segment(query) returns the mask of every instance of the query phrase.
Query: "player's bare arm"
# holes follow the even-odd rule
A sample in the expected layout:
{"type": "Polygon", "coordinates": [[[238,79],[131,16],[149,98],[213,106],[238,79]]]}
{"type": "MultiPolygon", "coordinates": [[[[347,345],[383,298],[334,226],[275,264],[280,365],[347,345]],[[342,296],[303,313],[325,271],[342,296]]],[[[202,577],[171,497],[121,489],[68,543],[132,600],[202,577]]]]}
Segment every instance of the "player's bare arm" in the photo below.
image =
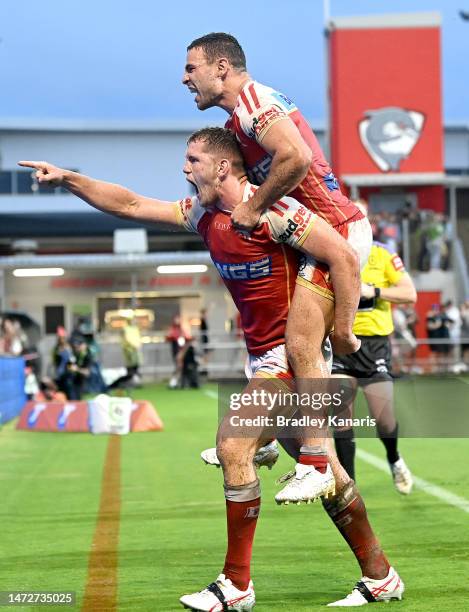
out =
{"type": "Polygon", "coordinates": [[[357,254],[345,239],[322,219],[318,217],[314,220],[313,232],[312,230],[302,245],[301,250],[328,265],[334,290],[335,300],[334,329],[331,339],[334,351],[339,354],[345,354],[357,351],[360,347],[360,342],[353,333],[352,329],[360,296],[361,287],[359,262],[357,254]]]}
{"type": "Polygon", "coordinates": [[[297,187],[305,177],[310,166],[312,153],[300,134],[296,126],[290,118],[286,117],[270,127],[262,140],[261,145],[272,157],[272,163],[268,176],[249,202],[249,206],[237,206],[234,210],[232,216],[232,223],[241,229],[252,229],[256,226],[263,211],[297,187]]]}
{"type": "MultiPolygon", "coordinates": [[[[416,303],[417,299],[417,293],[413,281],[406,271],[398,282],[390,287],[380,289],[380,298],[389,302],[399,304],[416,303]]],[[[371,298],[375,297],[375,286],[362,283],[361,286],[361,296],[365,298],[371,298]]]]}
{"type": "Polygon", "coordinates": [[[80,198],[98,210],[117,216],[143,222],[160,223],[179,225],[176,208],[173,203],[146,197],[139,195],[120,185],[97,180],[81,174],[57,167],[45,161],[19,161],[18,165],[31,168],[36,170],[36,178],[39,183],[53,187],[61,186],[80,198]]]}

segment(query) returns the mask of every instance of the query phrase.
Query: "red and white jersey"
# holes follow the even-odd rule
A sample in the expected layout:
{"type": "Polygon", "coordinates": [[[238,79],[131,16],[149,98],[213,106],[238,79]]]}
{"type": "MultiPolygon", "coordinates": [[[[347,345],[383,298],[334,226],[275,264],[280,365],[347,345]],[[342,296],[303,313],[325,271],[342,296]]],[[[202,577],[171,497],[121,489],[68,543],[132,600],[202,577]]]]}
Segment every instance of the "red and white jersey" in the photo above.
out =
{"type": "MultiPolygon", "coordinates": [[[[207,246],[214,264],[231,295],[239,311],[248,351],[254,355],[261,355],[272,348],[285,342],[285,327],[298,271],[298,253],[287,246],[300,247],[312,229],[316,215],[292,198],[286,196],[262,215],[258,226],[249,235],[236,232],[231,223],[231,213],[215,208],[207,209],[201,206],[197,196],[180,200],[176,205],[180,222],[187,230],[199,233],[207,246]]],[[[242,201],[247,202],[257,188],[247,182],[242,201]]]]}
{"type": "Polygon", "coordinates": [[[348,197],[341,192],[338,182],[325,158],[314,133],[294,103],[287,97],[271,88],[254,81],[248,81],[238,96],[237,104],[230,118],[224,126],[235,133],[239,142],[248,172],[249,180],[256,185],[263,184],[270,170],[272,158],[262,146],[262,141],[269,128],[277,122],[289,118],[294,122],[304,140],[313,152],[312,161],[306,177],[289,195],[294,198],[335,227],[353,220],[358,220],[363,217],[362,213],[348,197]]]}

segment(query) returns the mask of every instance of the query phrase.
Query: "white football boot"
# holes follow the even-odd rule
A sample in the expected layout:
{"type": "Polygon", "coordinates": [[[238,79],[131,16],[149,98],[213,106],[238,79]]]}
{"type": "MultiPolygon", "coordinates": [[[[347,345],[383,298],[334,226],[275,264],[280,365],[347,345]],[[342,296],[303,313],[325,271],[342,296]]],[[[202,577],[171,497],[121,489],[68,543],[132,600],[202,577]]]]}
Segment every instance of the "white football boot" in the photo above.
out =
{"type": "Polygon", "coordinates": [[[220,574],[214,583],[212,583],[200,592],[182,596],[179,601],[186,609],[204,612],[250,612],[253,608],[255,604],[255,595],[252,581],[250,581],[248,588],[244,591],[237,589],[230,580],[225,577],[224,574],[220,574]]]}
{"type": "Polygon", "coordinates": [[[381,580],[376,580],[364,577],[357,583],[351,593],[343,599],[328,604],[328,607],[354,607],[366,605],[369,603],[382,602],[388,602],[392,600],[401,600],[405,589],[404,584],[395,570],[391,567],[387,577],[381,580]]]}
{"type": "Polygon", "coordinates": [[[410,494],[413,487],[413,480],[412,475],[409,469],[401,457],[399,460],[392,464],[390,464],[390,467],[395,488],[401,494],[406,495],[410,494]]]}
{"type": "Polygon", "coordinates": [[[296,463],[295,471],[287,474],[278,480],[277,483],[287,482],[286,486],[275,495],[275,501],[279,504],[299,503],[304,502],[308,503],[313,502],[320,497],[327,497],[335,495],[335,480],[329,463],[325,473],[321,473],[312,466],[296,463]]]}
{"type": "MultiPolygon", "coordinates": [[[[254,457],[253,462],[256,468],[266,466],[270,471],[277,461],[279,454],[278,445],[276,439],[263,447],[259,448],[254,457]]],[[[216,453],[216,448],[210,448],[201,452],[201,457],[204,462],[209,465],[215,465],[216,467],[220,467],[220,462],[216,453]]]]}

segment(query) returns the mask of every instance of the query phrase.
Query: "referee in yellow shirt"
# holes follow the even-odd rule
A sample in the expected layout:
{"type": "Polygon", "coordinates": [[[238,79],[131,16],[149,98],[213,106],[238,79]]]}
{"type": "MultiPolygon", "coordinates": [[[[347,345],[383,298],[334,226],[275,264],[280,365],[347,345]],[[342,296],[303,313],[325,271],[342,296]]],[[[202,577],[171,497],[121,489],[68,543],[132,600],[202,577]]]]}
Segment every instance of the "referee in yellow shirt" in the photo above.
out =
{"type": "MultiPolygon", "coordinates": [[[[409,494],[413,486],[412,475],[398,452],[398,425],[394,414],[393,399],[393,379],[391,373],[391,346],[389,337],[393,331],[391,304],[415,303],[417,298],[415,287],[398,254],[388,249],[386,245],[375,241],[373,245],[366,265],[361,274],[362,283],[360,303],[354,324],[353,331],[361,341],[361,347],[357,352],[346,356],[334,356],[332,371],[333,377],[350,378],[351,398],[346,417],[353,417],[353,403],[359,386],[361,386],[367,401],[371,417],[375,419],[377,424],[377,433],[385,448],[395,487],[401,494],[409,494]]],[[[355,454],[355,443],[353,429],[341,429],[334,432],[336,448],[339,459],[351,478],[355,478],[354,462],[355,454]]]]}

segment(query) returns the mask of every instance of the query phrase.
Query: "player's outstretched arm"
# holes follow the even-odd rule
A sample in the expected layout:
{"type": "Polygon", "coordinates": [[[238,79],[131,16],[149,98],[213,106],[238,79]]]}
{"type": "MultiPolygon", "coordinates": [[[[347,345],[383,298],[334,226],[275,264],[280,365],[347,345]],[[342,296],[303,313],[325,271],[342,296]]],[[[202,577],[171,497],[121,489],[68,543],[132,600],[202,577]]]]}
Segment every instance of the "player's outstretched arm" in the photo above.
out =
{"type": "Polygon", "coordinates": [[[287,117],[271,126],[262,140],[262,146],[272,157],[272,161],[268,176],[250,200],[248,206],[243,205],[236,207],[232,214],[232,224],[242,229],[251,229],[257,225],[260,215],[269,207],[296,188],[299,183],[305,178],[311,163],[312,153],[310,149],[303,139],[298,129],[291,119],[287,117]]]}
{"type": "Polygon", "coordinates": [[[84,175],[57,167],[45,161],[19,161],[19,166],[28,167],[36,170],[36,178],[40,184],[44,184],[53,187],[61,186],[82,199],[95,208],[101,211],[117,216],[145,222],[167,223],[179,226],[176,209],[173,203],[145,197],[137,194],[122,186],[94,179],[84,175]]]}
{"type": "Polygon", "coordinates": [[[352,332],[353,325],[360,296],[360,290],[361,286],[359,260],[358,255],[343,237],[321,218],[316,217],[312,230],[302,245],[301,250],[328,265],[334,290],[335,302],[334,331],[331,337],[333,349],[337,354],[345,354],[357,351],[360,347],[360,342],[352,332]]]}

